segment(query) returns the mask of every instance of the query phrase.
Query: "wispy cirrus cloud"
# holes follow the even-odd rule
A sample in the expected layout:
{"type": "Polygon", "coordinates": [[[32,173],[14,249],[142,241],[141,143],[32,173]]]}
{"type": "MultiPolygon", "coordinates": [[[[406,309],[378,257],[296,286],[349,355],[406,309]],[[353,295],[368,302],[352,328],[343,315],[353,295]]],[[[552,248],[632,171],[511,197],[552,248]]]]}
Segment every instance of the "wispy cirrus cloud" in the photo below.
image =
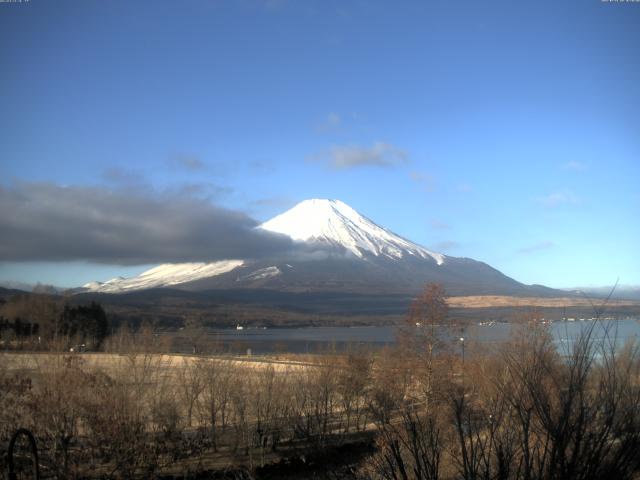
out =
{"type": "Polygon", "coordinates": [[[324,163],[332,168],[340,170],[366,166],[383,167],[392,167],[404,164],[408,161],[408,154],[403,150],[389,143],[377,141],[373,143],[370,147],[358,145],[339,145],[333,146],[324,152],[308,157],[308,160],[317,161],[324,163]]]}
{"type": "Polygon", "coordinates": [[[417,171],[412,171],[409,173],[411,180],[420,185],[425,191],[429,192],[433,192],[435,189],[435,180],[432,175],[417,171]]]}
{"type": "Polygon", "coordinates": [[[549,249],[555,246],[554,241],[546,240],[521,248],[516,251],[521,254],[530,254],[549,249]]]}
{"type": "Polygon", "coordinates": [[[136,185],[145,183],[144,174],[139,170],[134,170],[118,166],[113,166],[104,170],[101,176],[104,181],[110,184],[118,185],[122,186],[127,185],[136,185]]]}
{"type": "Polygon", "coordinates": [[[577,161],[570,161],[561,165],[562,170],[567,170],[577,172],[581,172],[587,170],[587,166],[585,163],[577,161]]]}
{"type": "Polygon", "coordinates": [[[185,183],[174,189],[174,191],[178,196],[182,196],[198,198],[209,200],[217,199],[222,196],[227,195],[233,192],[233,188],[226,186],[219,185],[209,182],[193,182],[189,183],[185,183]]]}
{"type": "Polygon", "coordinates": [[[435,250],[441,252],[449,252],[458,248],[461,246],[460,243],[454,240],[445,240],[435,244],[434,247],[435,250]]]}
{"type": "Polygon", "coordinates": [[[570,190],[565,190],[563,191],[555,192],[536,198],[537,203],[549,208],[558,207],[564,205],[577,205],[581,203],[581,199],[570,190]]]}
{"type": "MultiPolygon", "coordinates": [[[[105,169],[101,176],[103,181],[110,187],[120,191],[126,191],[135,192],[138,194],[152,195],[155,189],[149,181],[140,170],[131,169],[115,166],[105,169]]],[[[232,193],[234,188],[210,182],[204,181],[202,182],[191,182],[177,183],[170,187],[165,188],[163,193],[167,194],[211,200],[232,193]]]]}
{"type": "Polygon", "coordinates": [[[198,172],[204,170],[206,166],[202,159],[196,155],[188,154],[180,154],[172,157],[171,156],[170,163],[172,167],[194,172],[198,172]]]}
{"type": "Polygon", "coordinates": [[[254,200],[250,202],[251,205],[257,207],[274,207],[283,209],[287,209],[293,206],[296,202],[291,198],[287,196],[272,196],[270,197],[266,197],[254,200]]]}
{"type": "Polygon", "coordinates": [[[441,221],[437,219],[431,219],[430,224],[432,228],[440,230],[447,230],[451,228],[451,227],[448,223],[441,221]]]}
{"type": "Polygon", "coordinates": [[[275,163],[265,160],[253,160],[248,163],[248,167],[251,172],[257,174],[263,175],[272,174],[276,172],[277,168],[275,163]]]}
{"type": "Polygon", "coordinates": [[[343,120],[341,115],[335,112],[330,112],[316,127],[316,131],[320,133],[328,133],[335,132],[340,130],[343,124],[343,120]]]}

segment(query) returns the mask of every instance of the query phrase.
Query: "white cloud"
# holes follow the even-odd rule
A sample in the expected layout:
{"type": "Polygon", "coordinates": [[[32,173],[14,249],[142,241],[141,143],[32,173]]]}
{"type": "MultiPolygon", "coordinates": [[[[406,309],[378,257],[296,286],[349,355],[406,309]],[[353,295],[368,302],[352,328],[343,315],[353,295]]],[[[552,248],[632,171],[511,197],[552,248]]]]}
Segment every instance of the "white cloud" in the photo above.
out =
{"type": "Polygon", "coordinates": [[[584,163],[577,161],[571,161],[567,162],[562,165],[562,169],[577,172],[585,171],[587,169],[587,165],[584,163]]]}
{"type": "Polygon", "coordinates": [[[568,190],[564,190],[566,191],[554,192],[536,199],[538,203],[550,208],[557,207],[563,205],[576,205],[580,203],[580,198],[572,192],[568,190]]]}
{"type": "Polygon", "coordinates": [[[435,180],[431,175],[416,171],[412,171],[410,174],[410,178],[415,182],[421,185],[426,192],[432,192],[435,188],[435,180]]]}
{"type": "Polygon", "coordinates": [[[370,147],[351,145],[333,146],[327,151],[311,157],[309,159],[323,162],[336,169],[345,169],[357,167],[367,166],[390,167],[399,165],[407,162],[408,156],[405,151],[391,144],[377,141],[370,147]]]}
{"type": "Polygon", "coordinates": [[[341,115],[335,112],[330,112],[317,126],[317,131],[322,133],[333,132],[339,130],[342,126],[343,123],[341,115]]]}

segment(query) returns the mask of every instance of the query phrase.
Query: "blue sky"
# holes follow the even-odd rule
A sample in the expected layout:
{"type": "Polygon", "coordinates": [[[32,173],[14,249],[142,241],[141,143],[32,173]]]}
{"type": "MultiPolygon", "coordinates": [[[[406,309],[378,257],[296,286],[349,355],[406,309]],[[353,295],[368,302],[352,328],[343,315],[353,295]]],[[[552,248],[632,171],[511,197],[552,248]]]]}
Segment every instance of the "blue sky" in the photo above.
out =
{"type": "MultiPolygon", "coordinates": [[[[6,204],[42,188],[143,195],[159,198],[192,198],[263,221],[308,197],[339,198],[391,230],[435,250],[484,261],[522,282],[558,286],[640,284],[640,88],[640,3],[584,1],[393,2],[371,1],[70,1],[32,0],[0,5],[0,184],[6,204]]],[[[15,259],[7,241],[0,257],[0,279],[74,286],[91,280],[138,273],[148,266],[131,260],[83,258],[59,260],[42,255],[15,259]]]]}

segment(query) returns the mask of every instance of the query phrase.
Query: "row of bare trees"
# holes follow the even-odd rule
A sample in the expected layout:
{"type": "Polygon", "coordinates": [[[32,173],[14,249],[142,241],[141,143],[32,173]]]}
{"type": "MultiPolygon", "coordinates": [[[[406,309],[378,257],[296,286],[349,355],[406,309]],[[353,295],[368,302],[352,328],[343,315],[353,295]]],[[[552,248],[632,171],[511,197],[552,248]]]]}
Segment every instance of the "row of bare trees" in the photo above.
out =
{"type": "Polygon", "coordinates": [[[476,479],[635,479],[640,475],[640,346],[636,341],[621,345],[615,330],[615,322],[594,321],[588,324],[576,338],[565,338],[564,347],[557,348],[547,327],[541,325],[532,318],[521,326],[510,341],[491,351],[478,352],[464,363],[443,344],[443,336],[434,336],[431,326],[446,320],[446,308],[442,302],[443,291],[432,285],[423,294],[425,305],[415,305],[404,352],[409,372],[397,372],[394,387],[385,389],[381,394],[390,407],[376,416],[378,451],[364,470],[366,478],[408,480],[449,478],[476,479]],[[384,398],[385,392],[394,392],[394,398],[384,398]],[[396,380],[404,376],[410,377],[405,381],[396,380]]]}
{"type": "Polygon", "coordinates": [[[241,361],[221,358],[199,358],[135,352],[121,355],[67,355],[51,354],[23,355],[3,355],[0,371],[0,414],[2,423],[0,439],[5,447],[12,432],[19,427],[26,427],[34,432],[42,451],[43,469],[59,479],[90,475],[107,478],[150,477],[167,466],[184,460],[185,465],[196,463],[215,453],[242,457],[250,467],[264,464],[266,458],[278,450],[281,444],[322,447],[342,440],[347,433],[364,429],[367,422],[366,396],[371,377],[371,360],[368,356],[324,357],[315,366],[241,361]]]}

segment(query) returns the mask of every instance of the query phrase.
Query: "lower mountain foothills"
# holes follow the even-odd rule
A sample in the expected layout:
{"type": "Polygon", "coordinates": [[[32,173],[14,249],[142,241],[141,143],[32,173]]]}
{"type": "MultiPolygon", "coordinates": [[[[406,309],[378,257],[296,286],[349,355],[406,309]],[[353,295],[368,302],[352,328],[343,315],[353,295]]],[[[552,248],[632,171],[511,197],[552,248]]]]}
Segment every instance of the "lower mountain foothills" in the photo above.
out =
{"type": "Polygon", "coordinates": [[[268,290],[286,292],[330,292],[395,295],[415,295],[425,283],[434,282],[443,285],[451,295],[509,295],[551,297],[564,296],[568,293],[537,285],[524,285],[483,262],[467,258],[454,257],[431,251],[380,226],[339,200],[311,199],[301,202],[289,210],[256,227],[258,231],[288,239],[291,246],[289,250],[260,259],[232,259],[210,262],[167,264],[160,265],[131,278],[118,277],[104,282],[90,282],[74,291],[119,294],[158,288],[169,288],[190,291],[226,290],[268,290]]]}

